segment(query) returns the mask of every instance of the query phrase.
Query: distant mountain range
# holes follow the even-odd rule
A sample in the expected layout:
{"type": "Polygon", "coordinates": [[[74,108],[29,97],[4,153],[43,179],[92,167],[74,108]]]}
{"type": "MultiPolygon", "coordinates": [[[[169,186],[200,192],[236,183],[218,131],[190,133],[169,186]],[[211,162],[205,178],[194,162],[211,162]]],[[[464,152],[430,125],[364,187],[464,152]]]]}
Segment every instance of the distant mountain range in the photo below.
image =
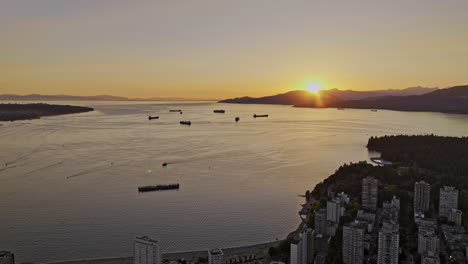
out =
{"type": "Polygon", "coordinates": [[[319,91],[319,95],[302,90],[288,92],[283,94],[258,98],[244,97],[219,101],[225,103],[256,104],[275,104],[292,105],[298,107],[305,107],[322,108],[327,107],[369,109],[381,109],[405,111],[423,111],[453,113],[461,113],[468,114],[468,85],[442,89],[434,88],[415,87],[399,90],[362,91],[355,91],[349,90],[343,91],[336,89],[319,91]]]}
{"type": "Polygon", "coordinates": [[[354,108],[365,109],[382,109],[404,111],[419,111],[432,112],[455,113],[468,114],[468,85],[458,86],[444,89],[441,89],[421,95],[403,96],[392,96],[376,97],[357,100],[353,100],[339,101],[331,103],[328,107],[354,108]]]}
{"type": "MultiPolygon", "coordinates": [[[[431,92],[436,90],[439,88],[411,87],[409,88],[399,90],[395,89],[384,90],[362,91],[345,90],[333,89],[320,91],[321,99],[327,98],[329,100],[357,100],[371,97],[392,96],[396,96],[419,95],[431,92]]],[[[270,96],[256,98],[252,97],[243,97],[223,100],[219,102],[226,103],[256,104],[272,104],[295,105],[304,105],[311,104],[314,102],[316,95],[304,90],[297,90],[281,94],[270,96]]]]}
{"type": "Polygon", "coordinates": [[[210,101],[210,99],[196,99],[190,98],[168,97],[136,98],[131,98],[115,96],[108,95],[86,96],[57,95],[46,95],[36,94],[22,95],[8,94],[0,95],[0,101],[206,101],[210,101]]]}

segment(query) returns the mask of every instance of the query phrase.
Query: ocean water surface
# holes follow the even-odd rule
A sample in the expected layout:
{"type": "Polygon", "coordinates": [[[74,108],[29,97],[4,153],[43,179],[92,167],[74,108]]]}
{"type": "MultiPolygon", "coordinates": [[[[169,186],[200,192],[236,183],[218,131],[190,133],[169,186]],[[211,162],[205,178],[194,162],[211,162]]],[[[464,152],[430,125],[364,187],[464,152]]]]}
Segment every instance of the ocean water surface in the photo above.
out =
{"type": "Polygon", "coordinates": [[[219,104],[211,102],[57,102],[95,107],[95,112],[49,117],[31,121],[0,122],[0,250],[14,251],[18,263],[27,261],[44,262],[77,259],[127,256],[132,255],[132,242],[135,235],[148,235],[161,241],[163,251],[181,251],[246,245],[283,238],[300,223],[298,212],[303,199],[299,196],[331,174],[342,164],[370,159],[365,146],[369,137],[390,134],[413,134],[434,133],[440,135],[467,136],[468,116],[436,113],[416,113],[389,111],[318,109],[295,108],[288,106],[219,104]],[[138,193],[137,186],[171,183],[181,183],[178,191],[138,193]],[[192,126],[179,125],[180,120],[191,120],[192,126]],[[253,114],[269,114],[268,118],[252,118],[253,114]],[[148,121],[147,115],[159,115],[161,119],[148,121]],[[169,113],[169,109],[183,109],[183,114],[169,113]],[[226,109],[226,114],[214,114],[213,109],[226,109]],[[160,166],[165,162],[170,164],[166,167],[160,166]],[[233,122],[238,115],[240,122],[233,122]]]}

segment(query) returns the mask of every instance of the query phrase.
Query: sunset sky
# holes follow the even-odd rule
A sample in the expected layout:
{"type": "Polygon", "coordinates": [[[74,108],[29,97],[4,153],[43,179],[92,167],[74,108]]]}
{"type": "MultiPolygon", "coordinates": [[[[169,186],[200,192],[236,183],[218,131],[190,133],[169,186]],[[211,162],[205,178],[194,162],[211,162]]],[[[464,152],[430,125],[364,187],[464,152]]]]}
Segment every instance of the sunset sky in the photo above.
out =
{"type": "Polygon", "coordinates": [[[421,85],[444,87],[468,83],[468,0],[393,0],[389,1],[367,0],[232,0],[169,0],[165,1],[149,0],[0,0],[0,94],[7,93],[25,94],[33,93],[50,94],[89,95],[105,94],[133,97],[161,97],[224,98],[247,95],[261,96],[305,88],[308,82],[317,82],[326,88],[364,90],[398,88],[421,85]]]}

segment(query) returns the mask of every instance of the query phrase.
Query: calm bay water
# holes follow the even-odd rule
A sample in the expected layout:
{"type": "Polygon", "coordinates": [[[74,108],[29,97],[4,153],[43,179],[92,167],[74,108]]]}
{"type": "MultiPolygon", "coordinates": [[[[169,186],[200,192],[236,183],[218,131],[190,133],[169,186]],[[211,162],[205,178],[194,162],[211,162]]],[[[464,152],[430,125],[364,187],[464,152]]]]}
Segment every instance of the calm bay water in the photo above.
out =
{"type": "Polygon", "coordinates": [[[440,135],[467,136],[468,116],[433,113],[413,113],[389,111],[372,112],[367,110],[305,109],[285,106],[219,104],[208,102],[123,102],[61,102],[67,104],[93,106],[97,111],[88,113],[50,117],[30,121],[0,122],[0,250],[13,250],[19,262],[28,261],[40,262],[90,258],[128,256],[132,255],[132,240],[135,235],[148,235],[161,240],[163,251],[178,251],[247,245],[282,238],[297,227],[300,220],[298,214],[303,198],[297,197],[334,172],[340,164],[370,159],[366,146],[368,137],[389,134],[411,134],[434,133],[440,135]],[[139,194],[136,189],[139,185],[181,183],[181,190],[139,194]],[[181,120],[192,120],[192,127],[178,125],[181,120]],[[147,115],[160,115],[160,120],[147,121],[147,115]],[[255,114],[270,114],[269,118],[251,118],[255,114]],[[183,109],[183,114],[169,113],[169,109],[183,109]],[[225,109],[227,114],[214,114],[213,109],[225,109]],[[233,122],[236,116],[240,117],[240,123],[233,122]],[[170,163],[166,168],[160,165],[165,162],[170,163]]]}

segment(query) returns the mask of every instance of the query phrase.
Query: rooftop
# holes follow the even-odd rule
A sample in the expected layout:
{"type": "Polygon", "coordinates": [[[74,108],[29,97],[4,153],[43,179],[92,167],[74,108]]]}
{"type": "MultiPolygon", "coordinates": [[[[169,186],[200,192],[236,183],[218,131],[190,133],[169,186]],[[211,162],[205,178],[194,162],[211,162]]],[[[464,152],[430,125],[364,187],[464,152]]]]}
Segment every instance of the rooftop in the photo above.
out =
{"type": "Polygon", "coordinates": [[[139,237],[138,236],[134,239],[137,241],[138,240],[140,242],[156,243],[158,243],[158,241],[156,240],[154,240],[147,236],[143,236],[139,237]]]}
{"type": "Polygon", "coordinates": [[[221,249],[217,248],[213,249],[210,249],[209,252],[210,255],[223,255],[223,253],[221,249]]]}

